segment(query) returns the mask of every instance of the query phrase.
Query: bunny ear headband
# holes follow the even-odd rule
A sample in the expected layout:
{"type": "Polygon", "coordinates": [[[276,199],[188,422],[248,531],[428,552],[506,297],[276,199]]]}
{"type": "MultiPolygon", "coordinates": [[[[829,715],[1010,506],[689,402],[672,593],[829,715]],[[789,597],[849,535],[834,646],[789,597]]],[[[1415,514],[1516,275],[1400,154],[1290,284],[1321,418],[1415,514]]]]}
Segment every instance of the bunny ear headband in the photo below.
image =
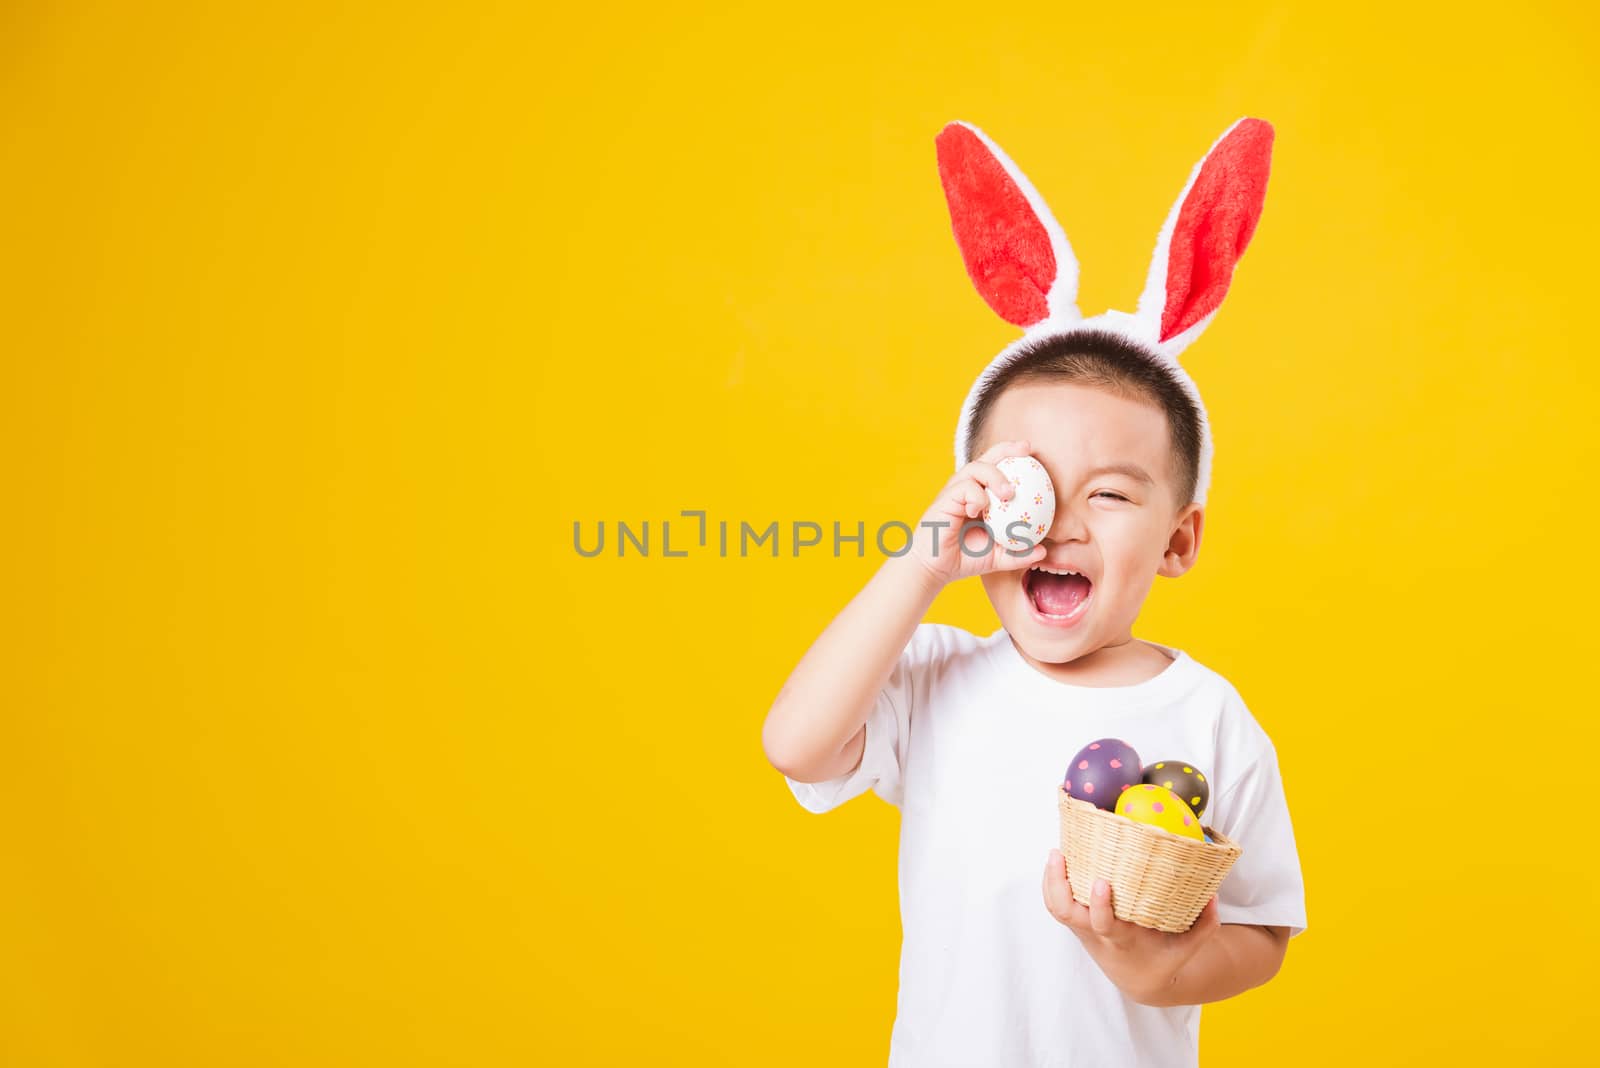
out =
{"type": "Polygon", "coordinates": [[[1224,298],[1236,265],[1250,240],[1263,207],[1274,129],[1263,120],[1243,117],[1227,129],[1196,165],[1160,231],[1144,289],[1134,314],[1111,310],[1085,320],[1076,306],[1078,266],[1065,234],[1032,184],[995,143],[970,123],[949,122],[936,138],[938,165],[956,239],[973,285],[997,314],[1026,333],[996,356],[972,385],[962,409],[955,442],[957,469],[968,463],[966,442],[975,405],[985,386],[1032,343],[1044,337],[1096,330],[1117,334],[1151,353],[1173,373],[1200,411],[1201,448],[1195,503],[1204,503],[1210,479],[1212,445],[1209,423],[1199,392],[1176,357],[1206,329],[1224,298]]]}

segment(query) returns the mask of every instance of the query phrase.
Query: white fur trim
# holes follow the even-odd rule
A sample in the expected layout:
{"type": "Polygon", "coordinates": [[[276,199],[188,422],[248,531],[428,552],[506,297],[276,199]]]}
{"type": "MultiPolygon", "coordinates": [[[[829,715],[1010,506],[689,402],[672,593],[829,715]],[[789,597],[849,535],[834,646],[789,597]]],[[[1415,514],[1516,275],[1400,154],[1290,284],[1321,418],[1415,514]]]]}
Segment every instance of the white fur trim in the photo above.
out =
{"type": "Polygon", "coordinates": [[[992,359],[970,388],[962,407],[955,438],[955,466],[958,471],[969,461],[965,448],[965,442],[978,397],[989,382],[1014,360],[1024,346],[1040,338],[1099,330],[1123,336],[1153,354],[1164,363],[1194,404],[1198,414],[1200,441],[1196,484],[1193,502],[1204,505],[1209,490],[1214,449],[1208,413],[1195,382],[1178,361],[1153,347],[1144,330],[1144,324],[1132,322],[1136,318],[1120,311],[1108,311],[1103,314],[1067,327],[1044,330],[1033,329],[1009,345],[992,359]]]}

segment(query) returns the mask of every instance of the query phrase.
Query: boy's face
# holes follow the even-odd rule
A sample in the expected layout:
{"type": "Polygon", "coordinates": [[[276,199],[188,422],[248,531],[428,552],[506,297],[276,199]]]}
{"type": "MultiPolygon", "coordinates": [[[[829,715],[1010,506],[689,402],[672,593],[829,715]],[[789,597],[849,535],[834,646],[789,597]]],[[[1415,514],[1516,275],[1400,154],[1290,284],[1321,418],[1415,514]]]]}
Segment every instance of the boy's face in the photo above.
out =
{"type": "Polygon", "coordinates": [[[1156,575],[1181,576],[1192,564],[1198,550],[1203,509],[1191,503],[1176,509],[1170,434],[1164,413],[1155,405],[1076,383],[1044,380],[1018,382],[999,396],[990,410],[982,440],[970,452],[977,456],[994,441],[1025,440],[1051,477],[1057,497],[1056,515],[1042,542],[1048,553],[1036,568],[985,573],[981,580],[1006,630],[1029,655],[1041,662],[1060,664],[1088,657],[1105,647],[1130,643],[1132,627],[1156,575]],[[1079,571],[1088,581],[1041,576],[1037,567],[1079,571]],[[1150,482],[1125,471],[1096,471],[1111,465],[1134,465],[1150,476],[1150,482]]]}

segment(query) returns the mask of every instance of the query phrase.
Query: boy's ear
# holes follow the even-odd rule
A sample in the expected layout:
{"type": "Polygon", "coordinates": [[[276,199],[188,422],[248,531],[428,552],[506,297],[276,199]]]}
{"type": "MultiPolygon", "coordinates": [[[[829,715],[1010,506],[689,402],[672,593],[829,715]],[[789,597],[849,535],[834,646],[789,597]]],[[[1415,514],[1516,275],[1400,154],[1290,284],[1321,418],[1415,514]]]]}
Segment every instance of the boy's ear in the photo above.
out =
{"type": "Polygon", "coordinates": [[[1005,320],[1024,329],[1048,320],[1075,322],[1082,318],[1075,304],[1079,267],[1066,236],[1031,183],[997,145],[971,124],[951,121],[936,137],[938,167],[955,237],[972,283],[992,309],[1005,320]]]}
{"type": "Polygon", "coordinates": [[[1160,233],[1136,316],[1164,354],[1174,357],[1204,331],[1225,297],[1235,268],[1250,241],[1263,207],[1274,135],[1271,125],[1260,119],[1242,118],[1228,128],[1191,172],[1160,233]]]}
{"type": "Polygon", "coordinates": [[[1192,503],[1180,511],[1174,530],[1169,539],[1158,574],[1168,577],[1179,577],[1193,567],[1197,559],[1204,522],[1204,506],[1192,503]]]}

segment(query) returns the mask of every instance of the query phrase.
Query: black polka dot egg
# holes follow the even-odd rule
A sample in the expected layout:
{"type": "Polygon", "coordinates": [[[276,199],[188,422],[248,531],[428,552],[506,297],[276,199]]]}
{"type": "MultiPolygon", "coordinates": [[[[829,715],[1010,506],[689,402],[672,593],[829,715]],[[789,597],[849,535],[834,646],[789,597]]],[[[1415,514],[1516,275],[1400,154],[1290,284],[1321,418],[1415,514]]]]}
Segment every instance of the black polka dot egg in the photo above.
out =
{"type": "Polygon", "coordinates": [[[1181,760],[1161,760],[1148,765],[1143,769],[1142,782],[1166,788],[1181,798],[1193,811],[1196,817],[1202,816],[1209,802],[1211,785],[1195,765],[1181,760]]]}
{"type": "Polygon", "coordinates": [[[1141,782],[1141,765],[1137,754],[1131,745],[1119,739],[1103,738],[1089,743],[1074,756],[1069,766],[1063,785],[1069,796],[1089,802],[1104,810],[1114,811],[1121,792],[1141,782]]]}

